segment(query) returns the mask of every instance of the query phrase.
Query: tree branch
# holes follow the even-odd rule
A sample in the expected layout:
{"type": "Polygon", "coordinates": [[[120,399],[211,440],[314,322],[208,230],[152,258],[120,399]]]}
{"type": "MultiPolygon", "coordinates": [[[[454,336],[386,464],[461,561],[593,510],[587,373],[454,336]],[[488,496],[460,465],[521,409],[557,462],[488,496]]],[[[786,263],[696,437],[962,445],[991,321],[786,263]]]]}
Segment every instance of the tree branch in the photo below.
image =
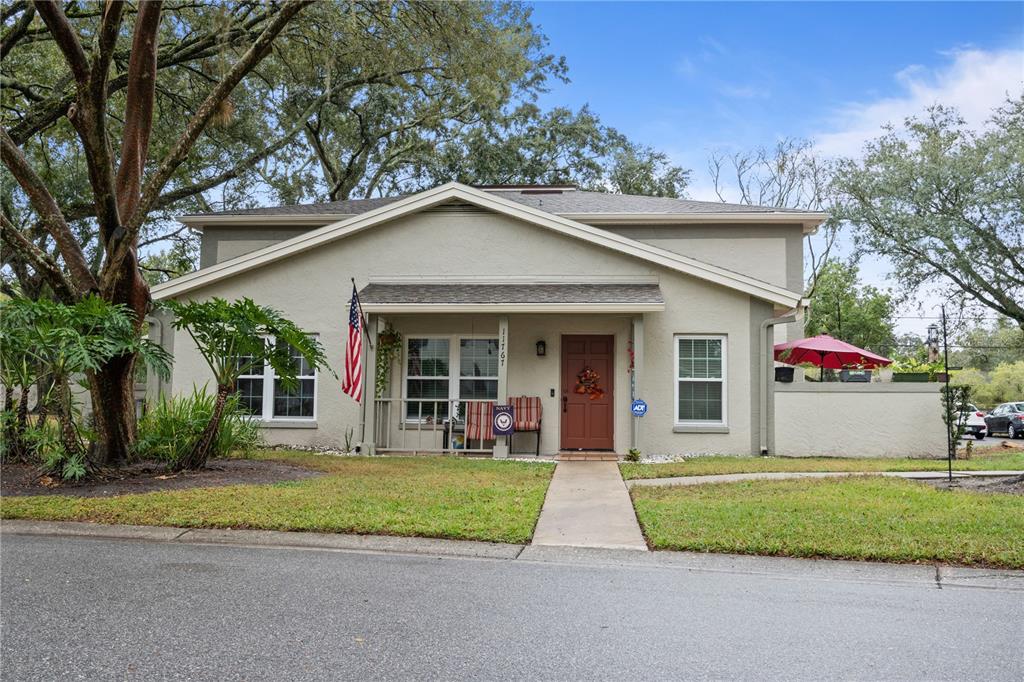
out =
{"type": "Polygon", "coordinates": [[[49,30],[54,37],[58,47],[63,54],[79,87],[84,87],[89,79],[89,66],[86,54],[77,35],[60,6],[55,0],[36,0],[35,7],[49,30]]]}
{"type": "Polygon", "coordinates": [[[69,282],[60,268],[49,256],[39,249],[19,230],[4,215],[0,215],[0,231],[5,245],[17,252],[19,256],[49,282],[55,293],[64,301],[73,301],[76,297],[76,288],[69,282]]]}
{"type": "Polygon", "coordinates": [[[144,187],[136,209],[123,224],[125,230],[112,251],[104,270],[107,277],[114,276],[123,260],[131,250],[143,222],[157,200],[164,187],[180,164],[184,161],[196,141],[221,104],[245,75],[251,71],[270,51],[273,41],[296,14],[314,0],[288,0],[268,24],[261,34],[218,85],[201,104],[170,152],[144,187]]]}
{"type": "Polygon", "coordinates": [[[36,212],[57,244],[63,258],[74,279],[75,289],[81,294],[97,288],[97,283],[85,260],[83,253],[58,206],[42,180],[35,172],[17,145],[12,141],[5,128],[0,128],[0,147],[5,165],[25,192],[36,212]]]}
{"type": "Polygon", "coordinates": [[[141,179],[148,152],[156,85],[158,35],[162,3],[158,0],[142,3],[136,19],[131,53],[128,68],[128,90],[126,94],[125,117],[126,123],[124,128],[120,162],[115,183],[118,199],[119,214],[124,217],[132,215],[138,204],[141,179]]]}
{"type": "Polygon", "coordinates": [[[25,7],[24,12],[12,28],[5,34],[0,42],[0,60],[6,57],[9,52],[21,39],[25,34],[35,15],[35,8],[30,5],[25,7]]]}

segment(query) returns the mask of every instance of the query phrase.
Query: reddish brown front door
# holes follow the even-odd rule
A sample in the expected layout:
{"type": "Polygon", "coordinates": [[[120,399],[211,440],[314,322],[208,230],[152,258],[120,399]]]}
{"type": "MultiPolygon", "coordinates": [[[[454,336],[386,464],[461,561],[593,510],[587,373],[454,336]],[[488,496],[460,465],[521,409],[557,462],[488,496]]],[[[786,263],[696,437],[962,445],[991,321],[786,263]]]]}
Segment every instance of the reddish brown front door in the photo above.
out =
{"type": "Polygon", "coordinates": [[[613,432],[613,403],[614,337],[609,335],[564,335],[562,339],[561,375],[562,379],[561,448],[565,450],[610,450],[614,449],[613,432]],[[581,386],[580,377],[588,368],[598,375],[596,381],[589,381],[589,392],[586,385],[581,386]]]}

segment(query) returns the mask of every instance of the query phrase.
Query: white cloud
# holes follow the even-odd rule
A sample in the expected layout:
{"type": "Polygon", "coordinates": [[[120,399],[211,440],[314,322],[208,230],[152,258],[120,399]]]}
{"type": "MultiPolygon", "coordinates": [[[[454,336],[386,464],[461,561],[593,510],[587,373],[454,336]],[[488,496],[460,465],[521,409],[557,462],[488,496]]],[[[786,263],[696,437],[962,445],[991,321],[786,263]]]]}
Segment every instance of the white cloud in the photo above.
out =
{"type": "Polygon", "coordinates": [[[740,99],[766,99],[770,97],[770,93],[767,89],[751,85],[729,84],[724,84],[718,87],[719,94],[726,97],[740,99]]]}
{"type": "Polygon", "coordinates": [[[1024,86],[1024,50],[1014,49],[991,51],[976,49],[963,49],[948,53],[951,61],[943,67],[932,69],[913,64],[893,75],[902,90],[901,94],[872,101],[846,104],[835,113],[830,129],[812,136],[822,154],[833,156],[858,156],[865,142],[880,135],[882,126],[888,123],[899,125],[906,117],[918,114],[935,103],[956,107],[970,126],[980,128],[991,113],[1007,96],[1019,94],[1024,86]]]}
{"type": "Polygon", "coordinates": [[[695,75],[697,71],[696,67],[692,60],[688,57],[683,57],[675,64],[675,71],[678,75],[689,78],[695,75]]]}

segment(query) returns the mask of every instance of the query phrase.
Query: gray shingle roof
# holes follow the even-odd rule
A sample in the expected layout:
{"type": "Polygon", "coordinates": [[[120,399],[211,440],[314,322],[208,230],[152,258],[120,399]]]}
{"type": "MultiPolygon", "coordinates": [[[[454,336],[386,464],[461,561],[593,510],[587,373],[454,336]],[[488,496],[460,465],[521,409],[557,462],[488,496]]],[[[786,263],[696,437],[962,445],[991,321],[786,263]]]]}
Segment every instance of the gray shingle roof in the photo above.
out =
{"type": "Polygon", "coordinates": [[[555,214],[600,213],[667,213],[671,214],[716,213],[762,213],[783,212],[802,213],[802,211],[769,207],[657,197],[584,191],[573,191],[558,193],[489,190],[495,195],[555,214]]]}
{"type": "MultiPolygon", "coordinates": [[[[807,213],[801,210],[726,203],[584,191],[556,191],[487,189],[491,194],[554,214],[620,214],[644,213],[659,214],[763,213],[807,213]]],[[[403,199],[403,196],[347,200],[323,203],[234,210],[201,214],[196,216],[230,216],[315,215],[320,214],[349,215],[360,214],[403,199]]]]}
{"type": "Polygon", "coordinates": [[[663,304],[664,300],[657,284],[522,284],[390,284],[370,283],[359,292],[360,301],[364,304],[604,304],[663,304]]]}

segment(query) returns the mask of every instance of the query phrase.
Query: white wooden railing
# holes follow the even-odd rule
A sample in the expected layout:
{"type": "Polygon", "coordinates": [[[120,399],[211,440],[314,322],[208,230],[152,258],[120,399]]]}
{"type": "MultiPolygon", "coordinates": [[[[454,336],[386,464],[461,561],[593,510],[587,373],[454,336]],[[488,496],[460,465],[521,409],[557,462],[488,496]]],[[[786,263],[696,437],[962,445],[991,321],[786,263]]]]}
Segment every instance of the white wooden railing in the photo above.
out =
{"type": "Polygon", "coordinates": [[[472,454],[492,453],[494,441],[480,438],[468,439],[465,434],[466,421],[464,405],[471,403],[495,402],[487,399],[433,399],[379,398],[375,401],[375,421],[373,432],[377,452],[390,452],[472,454]]]}

